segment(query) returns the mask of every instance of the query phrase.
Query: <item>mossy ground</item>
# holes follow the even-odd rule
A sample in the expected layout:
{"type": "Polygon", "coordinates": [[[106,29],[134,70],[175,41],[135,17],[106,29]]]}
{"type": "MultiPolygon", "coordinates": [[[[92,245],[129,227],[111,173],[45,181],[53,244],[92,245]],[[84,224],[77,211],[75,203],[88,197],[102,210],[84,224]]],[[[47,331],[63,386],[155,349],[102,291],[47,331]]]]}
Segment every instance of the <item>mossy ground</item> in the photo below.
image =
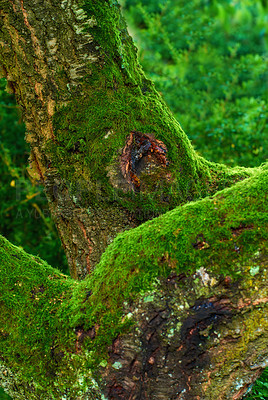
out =
{"type": "MultiPolygon", "coordinates": [[[[153,289],[156,278],[166,278],[171,272],[191,274],[202,266],[212,273],[231,276],[235,280],[241,278],[241,266],[249,265],[255,268],[254,255],[263,253],[268,234],[267,225],[268,220],[266,210],[267,168],[256,168],[253,176],[210,197],[181,206],[130,231],[120,234],[107,249],[92,275],[82,282],[77,282],[65,276],[38,258],[30,255],[1,238],[1,272],[0,276],[1,288],[1,355],[12,368],[20,370],[26,380],[33,378],[40,388],[40,394],[48,384],[59,392],[61,381],[63,386],[68,382],[70,387],[75,387],[78,375],[91,368],[96,368],[106,358],[108,346],[118,334],[128,330],[131,323],[128,319],[122,319],[124,302],[128,302],[153,289]],[[82,353],[77,352],[77,329],[87,330],[95,326],[97,335],[94,339],[86,338],[82,346],[82,353]]],[[[88,381],[82,384],[89,385],[88,381]]]]}

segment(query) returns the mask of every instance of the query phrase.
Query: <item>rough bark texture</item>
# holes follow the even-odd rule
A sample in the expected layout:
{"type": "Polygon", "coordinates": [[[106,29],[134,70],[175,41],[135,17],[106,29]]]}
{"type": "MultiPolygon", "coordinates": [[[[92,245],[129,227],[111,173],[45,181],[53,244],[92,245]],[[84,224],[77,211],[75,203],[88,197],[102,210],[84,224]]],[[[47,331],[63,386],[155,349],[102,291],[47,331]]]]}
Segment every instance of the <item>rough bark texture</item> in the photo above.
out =
{"type": "Polygon", "coordinates": [[[209,276],[204,269],[199,269],[195,275],[187,278],[183,275],[172,274],[150,297],[145,298],[143,303],[130,307],[135,319],[135,327],[130,335],[117,338],[113,343],[110,353],[111,366],[105,373],[104,392],[108,399],[150,399],[154,400],[181,399],[240,399],[267,364],[267,310],[264,304],[268,301],[265,281],[255,282],[257,288],[254,296],[247,290],[241,290],[241,286],[251,286],[244,279],[239,282],[227,282],[218,276],[209,276]],[[197,292],[204,288],[207,294],[198,298],[197,292]],[[212,279],[214,286],[209,288],[212,279]],[[207,281],[202,280],[205,274],[207,281]]]}
{"type": "Polygon", "coordinates": [[[136,50],[128,34],[118,6],[114,1],[65,0],[61,1],[1,0],[1,34],[0,38],[2,74],[7,78],[9,87],[15,94],[18,102],[22,107],[27,130],[26,140],[31,144],[30,168],[29,172],[32,178],[43,182],[51,211],[67,255],[72,276],[80,279],[93,269],[105,248],[120,231],[131,228],[180,204],[210,193],[250,174],[246,169],[231,170],[207,162],[196,155],[187,138],[155,90],[151,82],[145,78],[136,59],[136,50]],[[134,131],[147,140],[132,140],[134,131]],[[165,162],[160,157],[165,148],[165,162]],[[162,150],[156,145],[163,142],[162,150]],[[123,151],[128,145],[128,152],[123,151]]]}
{"type": "Polygon", "coordinates": [[[115,1],[66,0],[60,1],[0,0],[1,10],[0,38],[2,71],[23,110],[27,131],[27,139],[31,146],[30,176],[43,182],[53,217],[57,225],[69,262],[73,280],[61,274],[36,257],[27,254],[1,238],[0,257],[0,384],[16,399],[60,400],[123,399],[239,399],[267,364],[267,274],[265,244],[267,237],[267,217],[265,205],[265,191],[267,187],[267,169],[233,169],[207,162],[195,153],[187,138],[139,67],[134,48],[115,1]],[[241,180],[229,189],[219,190],[241,180]],[[178,204],[186,204],[167,213],[178,204]],[[76,280],[92,273],[83,281],[76,280]],[[100,261],[100,255],[110,242],[100,261]],[[205,199],[192,202],[208,195],[205,199]]]}

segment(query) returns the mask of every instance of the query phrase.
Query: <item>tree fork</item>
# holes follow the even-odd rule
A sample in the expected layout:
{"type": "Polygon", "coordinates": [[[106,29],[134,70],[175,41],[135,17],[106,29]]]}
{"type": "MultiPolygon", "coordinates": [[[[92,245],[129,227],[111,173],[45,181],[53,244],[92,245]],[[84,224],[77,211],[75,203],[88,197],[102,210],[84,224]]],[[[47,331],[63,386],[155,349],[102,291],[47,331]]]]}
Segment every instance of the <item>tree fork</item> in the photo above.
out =
{"type": "Polygon", "coordinates": [[[150,82],[145,78],[137,61],[135,48],[128,34],[118,6],[114,1],[60,1],[0,0],[1,8],[0,42],[2,71],[22,108],[27,129],[27,139],[31,146],[30,169],[32,178],[43,182],[51,211],[66,251],[73,279],[66,277],[36,257],[29,255],[2,239],[0,251],[0,312],[1,328],[0,335],[1,385],[16,399],[140,399],[240,399],[267,363],[267,272],[265,246],[267,238],[267,218],[265,200],[267,184],[267,168],[233,169],[206,161],[195,153],[189,141],[150,82]],[[212,194],[236,182],[231,188],[212,194]],[[141,225],[144,220],[162,215],[141,225]],[[168,212],[179,204],[186,204],[168,212]]]}
{"type": "Polygon", "coordinates": [[[104,250],[119,232],[137,226],[142,222],[167,211],[178,205],[212,193],[252,174],[252,170],[243,168],[232,169],[208,162],[197,155],[183,131],[155,90],[153,85],[144,75],[136,59],[136,50],[128,33],[118,5],[113,1],[99,2],[71,0],[42,2],[26,0],[1,0],[1,55],[2,75],[7,78],[9,87],[15,94],[18,102],[22,108],[27,131],[26,138],[31,147],[29,172],[32,178],[43,183],[53,218],[57,227],[66,252],[72,277],[82,279],[94,268],[104,250]],[[147,144],[138,141],[133,132],[140,132],[140,137],[147,138],[147,144]],[[123,165],[125,157],[125,163],[132,166],[127,173],[123,165]],[[165,149],[165,163],[159,154],[165,149]],[[134,160],[126,160],[126,153],[134,160]]]}

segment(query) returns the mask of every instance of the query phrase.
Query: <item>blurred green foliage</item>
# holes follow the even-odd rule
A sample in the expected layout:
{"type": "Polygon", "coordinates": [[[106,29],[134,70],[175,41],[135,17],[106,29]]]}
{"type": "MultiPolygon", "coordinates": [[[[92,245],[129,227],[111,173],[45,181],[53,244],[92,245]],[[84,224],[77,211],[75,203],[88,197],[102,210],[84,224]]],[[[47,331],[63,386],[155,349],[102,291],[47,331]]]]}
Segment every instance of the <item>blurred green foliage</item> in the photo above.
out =
{"type": "Polygon", "coordinates": [[[5,80],[0,80],[0,173],[1,177],[0,194],[0,232],[13,243],[22,247],[28,252],[37,255],[46,260],[51,264],[60,268],[67,273],[67,263],[55,228],[50,216],[46,200],[41,186],[32,185],[28,177],[26,169],[28,163],[29,149],[24,139],[25,132],[25,128],[22,122],[20,113],[13,96],[9,94],[4,90],[6,84],[5,80]]]}
{"type": "MultiPolygon", "coordinates": [[[[267,63],[267,0],[261,0],[121,0],[130,29],[139,49],[139,58],[147,76],[151,78],[201,155],[210,160],[231,165],[257,166],[267,158],[267,84],[268,80],[267,63]]],[[[66,272],[67,264],[54,226],[50,218],[45,198],[41,187],[32,185],[27,176],[26,169],[29,150],[24,140],[24,126],[13,97],[4,91],[5,82],[3,79],[0,83],[0,172],[1,176],[0,197],[1,206],[0,215],[0,232],[14,244],[23,246],[26,251],[38,255],[54,266],[59,266],[66,272]]],[[[266,370],[247,399],[268,399],[268,371],[266,370]]],[[[9,399],[0,387],[0,400],[9,399]]]]}
{"type": "Polygon", "coordinates": [[[11,399],[10,396],[7,395],[1,387],[0,390],[0,400],[9,400],[11,399]]]}
{"type": "Polygon", "coordinates": [[[132,35],[139,49],[139,58],[146,73],[155,83],[157,90],[161,93],[192,142],[198,152],[206,158],[212,161],[225,163],[231,166],[236,165],[253,167],[263,162],[267,156],[267,91],[268,87],[267,52],[267,2],[258,0],[223,0],[219,1],[203,0],[124,0],[123,5],[132,35]]]}

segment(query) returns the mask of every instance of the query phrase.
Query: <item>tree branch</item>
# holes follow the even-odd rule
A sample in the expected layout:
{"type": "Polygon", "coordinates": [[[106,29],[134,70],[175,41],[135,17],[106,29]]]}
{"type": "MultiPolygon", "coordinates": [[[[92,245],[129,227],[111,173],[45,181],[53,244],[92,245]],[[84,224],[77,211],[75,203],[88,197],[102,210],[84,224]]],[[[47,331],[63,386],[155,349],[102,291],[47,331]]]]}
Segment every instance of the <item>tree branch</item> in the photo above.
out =
{"type": "Polygon", "coordinates": [[[105,396],[109,399],[159,398],[208,399],[239,399],[266,366],[267,354],[267,260],[265,246],[268,232],[265,196],[267,185],[267,168],[255,169],[255,175],[216,195],[178,208],[117,237],[112,245],[108,247],[95,271],[85,281],[77,282],[63,275],[38,258],[27,254],[1,238],[1,262],[0,289],[1,349],[0,356],[4,366],[1,370],[1,383],[17,399],[59,399],[76,397],[85,400],[105,396]],[[20,389],[16,392],[15,386],[19,381],[20,389]]]}

